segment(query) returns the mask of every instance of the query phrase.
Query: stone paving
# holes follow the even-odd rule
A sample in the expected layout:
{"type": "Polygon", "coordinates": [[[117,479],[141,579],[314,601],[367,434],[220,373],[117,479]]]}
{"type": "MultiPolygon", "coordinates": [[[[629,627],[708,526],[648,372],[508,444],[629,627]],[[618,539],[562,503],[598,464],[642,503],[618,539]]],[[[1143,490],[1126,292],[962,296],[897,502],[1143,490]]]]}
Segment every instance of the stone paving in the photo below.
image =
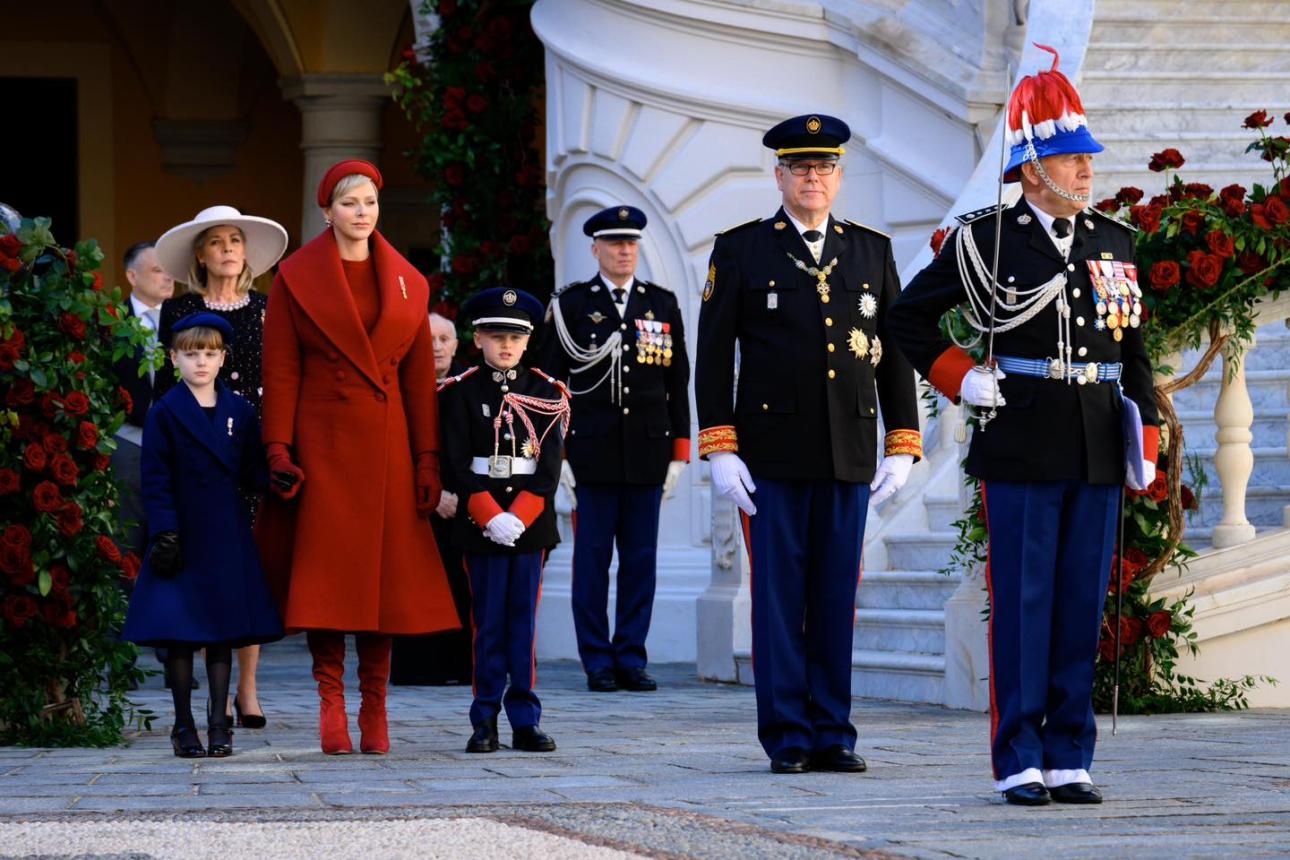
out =
{"type": "Polygon", "coordinates": [[[168,695],[155,677],[135,697],[160,715],[153,731],[132,737],[127,747],[104,750],[0,748],[0,856],[244,856],[257,843],[263,856],[396,857],[808,857],[1253,857],[1290,855],[1290,711],[1122,719],[1115,738],[1105,720],[1095,774],[1109,800],[1101,807],[1014,808],[990,791],[984,714],[858,699],[853,714],[870,771],[862,775],[773,776],[756,741],[752,689],[698,682],[690,665],[653,667],[663,687],[658,693],[590,694],[574,662],[543,663],[538,671],[547,729],[560,743],[554,754],[466,755],[468,688],[391,688],[391,756],[324,757],[316,747],[316,697],[300,637],[267,648],[261,670],[262,697],[271,723],[265,731],[238,730],[234,758],[185,762],[170,755],[168,695]]]}

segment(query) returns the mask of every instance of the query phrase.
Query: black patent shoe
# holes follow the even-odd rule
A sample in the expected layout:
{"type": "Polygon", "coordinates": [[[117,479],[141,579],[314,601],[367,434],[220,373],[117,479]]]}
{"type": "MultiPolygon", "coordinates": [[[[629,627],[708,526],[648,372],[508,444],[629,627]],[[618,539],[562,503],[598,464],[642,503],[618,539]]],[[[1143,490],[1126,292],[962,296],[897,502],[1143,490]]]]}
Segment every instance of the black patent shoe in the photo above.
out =
{"type": "Polygon", "coordinates": [[[587,673],[587,682],[588,690],[594,692],[614,692],[618,689],[613,670],[606,668],[587,673]]]}
{"type": "Polygon", "coordinates": [[[556,743],[552,738],[536,726],[513,729],[512,749],[517,751],[532,752],[550,752],[556,750],[556,743]]]}
{"type": "Polygon", "coordinates": [[[1039,782],[1032,782],[1012,787],[1003,792],[1004,798],[1008,804],[1027,806],[1038,806],[1050,804],[1052,798],[1045,786],[1039,782]]]}
{"type": "Polygon", "coordinates": [[[489,721],[475,726],[474,731],[466,747],[466,753],[489,753],[496,752],[499,747],[496,717],[489,721]]]}
{"type": "Polygon", "coordinates": [[[771,771],[777,774],[802,774],[810,771],[810,758],[805,750],[799,747],[789,747],[778,752],[771,758],[771,771]]]}
{"type": "Polygon", "coordinates": [[[657,683],[643,668],[619,669],[615,674],[617,686],[621,689],[636,692],[653,691],[657,690],[657,683]]]}
{"type": "Polygon", "coordinates": [[[839,744],[810,754],[810,769],[815,771],[854,773],[864,772],[868,769],[865,760],[847,747],[839,744]]]}
{"type": "Polygon", "coordinates": [[[197,758],[206,757],[207,751],[202,745],[195,727],[191,726],[174,726],[170,735],[174,756],[182,758],[197,758]]]}
{"type": "Polygon", "coordinates": [[[1049,789],[1049,793],[1053,801],[1072,804],[1099,804],[1103,803],[1103,797],[1099,789],[1094,785],[1090,783],[1077,782],[1055,787],[1049,789]]]}
{"type": "Polygon", "coordinates": [[[233,752],[233,732],[225,725],[209,725],[208,731],[207,757],[220,758],[231,756],[233,752]]]}
{"type": "Polygon", "coordinates": [[[263,713],[259,714],[244,713],[241,707],[238,697],[235,695],[233,699],[233,706],[235,713],[237,726],[252,729],[263,729],[267,724],[267,719],[263,713]]]}

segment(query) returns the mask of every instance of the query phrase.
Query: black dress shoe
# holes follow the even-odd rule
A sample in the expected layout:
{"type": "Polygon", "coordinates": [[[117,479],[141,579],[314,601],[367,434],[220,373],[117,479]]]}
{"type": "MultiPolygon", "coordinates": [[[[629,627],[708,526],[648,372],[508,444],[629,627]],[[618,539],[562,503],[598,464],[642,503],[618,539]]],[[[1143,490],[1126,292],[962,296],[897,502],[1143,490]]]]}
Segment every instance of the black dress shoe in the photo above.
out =
{"type": "Polygon", "coordinates": [[[495,716],[487,722],[475,726],[474,731],[466,747],[466,753],[489,753],[496,752],[499,747],[497,728],[497,720],[495,716]]]}
{"type": "Polygon", "coordinates": [[[263,729],[267,724],[267,720],[263,713],[259,714],[244,713],[241,707],[238,697],[235,695],[233,701],[233,705],[236,716],[236,726],[254,729],[263,729]]]}
{"type": "Polygon", "coordinates": [[[1050,788],[1049,793],[1053,800],[1060,803],[1083,804],[1100,804],[1104,801],[1101,792],[1094,784],[1078,782],[1050,788]]]}
{"type": "Polygon", "coordinates": [[[227,757],[233,755],[233,733],[227,724],[208,726],[207,757],[216,758],[227,757]]]}
{"type": "Polygon", "coordinates": [[[796,747],[792,747],[781,750],[771,758],[771,771],[778,774],[799,774],[808,772],[810,768],[810,758],[804,749],[796,747]]]}
{"type": "Polygon", "coordinates": [[[205,757],[207,753],[201,742],[195,727],[189,726],[174,726],[170,736],[175,756],[183,758],[198,758],[205,757]]]}
{"type": "Polygon", "coordinates": [[[630,691],[640,692],[657,690],[657,682],[642,668],[618,669],[615,674],[616,682],[619,688],[630,691]]]}
{"type": "Polygon", "coordinates": [[[512,749],[517,751],[532,752],[550,752],[556,750],[556,743],[552,738],[536,726],[513,729],[512,749]]]}
{"type": "Polygon", "coordinates": [[[588,690],[594,692],[614,692],[618,689],[613,670],[606,668],[587,673],[587,682],[588,690]]]}
{"type": "Polygon", "coordinates": [[[1039,782],[1031,782],[1012,787],[1003,792],[1006,802],[1014,805],[1035,806],[1048,805],[1051,801],[1051,797],[1045,786],[1039,782]]]}
{"type": "Polygon", "coordinates": [[[858,755],[844,745],[837,745],[812,753],[810,757],[810,770],[819,771],[857,773],[867,771],[867,765],[863,758],[858,755]]]}

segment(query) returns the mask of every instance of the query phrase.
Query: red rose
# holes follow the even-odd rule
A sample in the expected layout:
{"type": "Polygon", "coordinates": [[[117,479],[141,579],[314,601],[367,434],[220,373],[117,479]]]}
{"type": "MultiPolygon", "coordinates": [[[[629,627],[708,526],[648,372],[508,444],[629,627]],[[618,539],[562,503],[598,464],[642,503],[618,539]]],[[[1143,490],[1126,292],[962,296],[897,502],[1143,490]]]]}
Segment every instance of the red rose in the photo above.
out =
{"type": "Polygon", "coordinates": [[[43,437],[42,444],[46,451],[51,455],[61,454],[67,452],[69,445],[67,438],[57,433],[48,433],[43,437]]]}
{"type": "Polygon", "coordinates": [[[33,567],[29,548],[5,544],[0,546],[0,569],[7,574],[10,582],[17,587],[24,587],[33,583],[37,577],[33,567]]]}
{"type": "Polygon", "coordinates": [[[1247,191],[1243,186],[1234,183],[1224,187],[1219,193],[1220,199],[1227,199],[1231,198],[1235,199],[1242,200],[1246,197],[1247,191]]]}
{"type": "Polygon", "coordinates": [[[1184,510],[1192,511],[1199,510],[1198,502],[1192,489],[1188,486],[1184,484],[1181,488],[1180,495],[1181,504],[1184,510]]]}
{"type": "Polygon", "coordinates": [[[83,527],[82,509],[74,502],[69,501],[59,510],[56,519],[59,530],[65,537],[72,537],[79,533],[83,527]]]}
{"type": "Polygon", "coordinates": [[[52,392],[47,392],[41,397],[40,408],[43,415],[48,418],[52,418],[55,414],[61,402],[57,395],[52,392]]]}
{"type": "Polygon", "coordinates": [[[36,392],[34,384],[30,379],[20,378],[14,382],[6,396],[6,404],[12,408],[29,405],[35,401],[36,392]]]}
{"type": "Polygon", "coordinates": [[[48,464],[48,455],[44,448],[40,445],[33,442],[26,447],[23,458],[23,464],[28,471],[35,472],[40,472],[44,470],[48,464]]]}
{"type": "Polygon", "coordinates": [[[122,557],[120,551],[114,542],[108,536],[100,535],[95,538],[98,551],[101,557],[114,563],[119,563],[122,557]]]}
{"type": "Polygon", "coordinates": [[[97,471],[105,471],[111,466],[111,459],[108,455],[99,453],[95,455],[93,468],[97,471]]]}
{"type": "Polygon", "coordinates": [[[1181,167],[1185,162],[1185,160],[1178,150],[1173,148],[1168,148],[1160,152],[1153,154],[1148,166],[1150,171],[1157,172],[1161,172],[1167,169],[1176,169],[1181,167]]]}
{"type": "Polygon", "coordinates": [[[1213,195],[1214,189],[1209,185],[1204,183],[1194,182],[1184,184],[1184,197],[1207,200],[1213,195]]]}
{"type": "Polygon", "coordinates": [[[6,597],[3,610],[3,615],[6,621],[12,626],[19,629],[25,626],[27,622],[37,614],[37,604],[31,597],[25,594],[17,594],[6,597]]]}
{"type": "Polygon", "coordinates": [[[59,454],[53,458],[51,465],[51,473],[58,482],[69,487],[75,487],[79,474],[79,470],[71,456],[67,454],[59,454]]]}
{"type": "Polygon", "coordinates": [[[77,432],[76,443],[77,447],[86,450],[93,449],[97,445],[99,437],[98,427],[90,421],[81,421],[78,426],[77,432]]]}
{"type": "Polygon", "coordinates": [[[1273,226],[1272,222],[1266,217],[1266,208],[1264,204],[1255,204],[1250,207],[1251,219],[1254,225],[1264,230],[1271,230],[1273,226]]]}
{"type": "MultiPolygon", "coordinates": [[[[1163,502],[1168,498],[1168,485],[1164,472],[1160,470],[1150,485],[1147,487],[1146,494],[1150,499],[1158,503],[1163,502]]],[[[1126,559],[1129,555],[1126,551],[1126,559]]]]}
{"type": "Polygon", "coordinates": [[[1188,258],[1188,271],[1186,277],[1187,283],[1199,289],[1210,289],[1217,284],[1222,275],[1223,263],[1222,259],[1216,255],[1197,250],[1189,253],[1188,258]]]}
{"type": "Polygon", "coordinates": [[[1181,268],[1175,260],[1157,262],[1152,265],[1149,276],[1150,282],[1153,289],[1159,292],[1165,292],[1178,284],[1181,277],[1181,268]]]}
{"type": "Polygon", "coordinates": [[[458,162],[454,162],[447,165],[444,170],[444,178],[446,183],[452,187],[459,187],[464,184],[466,177],[466,169],[464,165],[458,162]]]}
{"type": "Polygon", "coordinates": [[[86,326],[84,321],[75,315],[68,312],[64,312],[59,319],[58,326],[59,330],[71,337],[81,341],[84,337],[86,332],[86,326]]]}
{"type": "Polygon", "coordinates": [[[1141,640],[1144,626],[1141,620],[1133,617],[1124,617],[1120,619],[1120,641],[1122,647],[1127,648],[1132,646],[1141,640]]]}
{"type": "Polygon", "coordinates": [[[4,530],[0,540],[4,545],[8,545],[27,548],[31,546],[32,538],[31,534],[26,526],[20,524],[8,525],[4,530]]]}
{"type": "Polygon", "coordinates": [[[1150,614],[1147,620],[1147,627],[1151,636],[1158,639],[1164,637],[1170,632],[1172,624],[1172,613],[1167,610],[1158,610],[1150,614]]]}
{"type": "Polygon", "coordinates": [[[79,365],[83,363],[87,360],[85,355],[78,351],[73,351],[68,356],[68,360],[70,363],[79,365]]]}
{"type": "Polygon", "coordinates": [[[50,571],[52,583],[52,590],[57,593],[65,594],[69,591],[71,580],[71,574],[70,569],[65,565],[59,564],[55,564],[50,567],[50,571]]]}
{"type": "Polygon", "coordinates": [[[1285,224],[1290,218],[1290,209],[1280,197],[1276,196],[1268,196],[1264,203],[1264,212],[1268,221],[1275,225],[1285,224]]]}
{"type": "Polygon", "coordinates": [[[473,93],[467,98],[466,105],[468,111],[475,114],[483,113],[488,107],[488,99],[481,94],[473,93]]]}
{"type": "Polygon", "coordinates": [[[930,246],[933,252],[934,256],[939,256],[945,240],[950,235],[950,228],[941,227],[937,229],[932,235],[930,241],[930,246]]]}
{"type": "Polygon", "coordinates": [[[1229,197],[1225,198],[1221,198],[1221,205],[1225,214],[1233,218],[1240,217],[1246,210],[1246,205],[1243,199],[1235,197],[1229,197]]]}
{"type": "Polygon", "coordinates": [[[130,393],[123,388],[117,387],[117,399],[121,407],[127,414],[133,412],[133,402],[130,393]]]}
{"type": "Polygon", "coordinates": [[[1267,261],[1259,254],[1250,250],[1241,253],[1237,258],[1237,265],[1244,275],[1249,276],[1262,271],[1267,268],[1267,261]]]}
{"type": "Polygon", "coordinates": [[[70,628],[75,626],[77,619],[76,612],[70,607],[70,601],[60,595],[49,599],[42,608],[41,613],[47,624],[62,628],[70,628]]]}
{"type": "Polygon", "coordinates": [[[16,258],[6,258],[4,259],[0,259],[0,267],[10,272],[16,272],[23,266],[20,260],[16,258]]]}
{"type": "Polygon", "coordinates": [[[103,279],[100,271],[94,271],[91,287],[95,292],[101,292],[103,288],[103,279]]]}
{"type": "Polygon", "coordinates": [[[1235,254],[1235,247],[1233,238],[1230,235],[1219,230],[1214,230],[1206,235],[1206,242],[1210,250],[1213,254],[1222,258],[1229,258],[1235,254]]]}
{"type": "Polygon", "coordinates": [[[0,496],[14,493],[19,489],[20,481],[18,474],[15,470],[6,468],[7,469],[0,469],[0,496]]]}
{"type": "Polygon", "coordinates": [[[8,371],[13,369],[21,354],[10,344],[4,343],[0,345],[0,370],[8,371]]]}
{"type": "Polygon", "coordinates": [[[1269,116],[1266,110],[1259,110],[1246,117],[1243,124],[1243,128],[1250,129],[1259,129],[1269,126],[1273,123],[1273,119],[1269,116]]]}
{"type": "Polygon", "coordinates": [[[1139,203],[1145,195],[1144,191],[1138,188],[1131,186],[1121,187],[1114,199],[1122,205],[1135,205],[1139,203]]]}
{"type": "Polygon", "coordinates": [[[1115,659],[1115,643],[1113,638],[1103,638],[1099,641],[1098,654],[1100,660],[1105,663],[1113,663],[1115,659]]]}
{"type": "Polygon", "coordinates": [[[1121,208],[1121,204],[1114,198],[1106,198],[1097,202],[1093,207],[1098,211],[1110,214],[1116,213],[1121,208]]]}
{"type": "Polygon", "coordinates": [[[1204,227],[1205,221],[1205,217],[1204,213],[1193,210],[1189,210],[1183,214],[1181,221],[1181,226],[1184,231],[1191,235],[1195,235],[1204,227]]]}
{"type": "Polygon", "coordinates": [[[454,108],[446,111],[441,119],[440,123],[443,128],[450,130],[458,130],[463,131],[468,128],[469,124],[467,120],[464,111],[458,108],[454,108]]]}
{"type": "Polygon", "coordinates": [[[90,404],[87,396],[81,392],[73,391],[67,395],[63,402],[63,407],[66,413],[72,417],[80,417],[84,415],[88,412],[90,404]]]}
{"type": "Polygon", "coordinates": [[[58,510],[64,503],[58,486],[51,481],[46,480],[37,484],[33,491],[33,504],[37,511],[43,513],[52,513],[58,510]]]}
{"type": "Polygon", "coordinates": [[[11,234],[7,234],[0,238],[0,253],[9,256],[16,256],[21,250],[22,244],[16,235],[11,234]]]}
{"type": "Polygon", "coordinates": [[[1160,228],[1163,211],[1163,207],[1157,204],[1152,204],[1147,206],[1137,205],[1130,208],[1130,218],[1139,229],[1148,234],[1154,233],[1160,228]]]}
{"type": "Polygon", "coordinates": [[[141,566],[140,558],[135,554],[131,552],[124,555],[120,563],[123,578],[131,582],[136,579],[141,566]]]}

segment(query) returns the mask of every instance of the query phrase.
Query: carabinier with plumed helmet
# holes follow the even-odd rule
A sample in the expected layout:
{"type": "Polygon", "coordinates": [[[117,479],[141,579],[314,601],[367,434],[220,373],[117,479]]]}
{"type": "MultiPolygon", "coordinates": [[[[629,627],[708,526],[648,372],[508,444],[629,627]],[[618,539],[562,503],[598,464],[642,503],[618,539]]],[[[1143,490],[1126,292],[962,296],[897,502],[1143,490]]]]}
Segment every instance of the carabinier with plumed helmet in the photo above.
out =
{"type": "Polygon", "coordinates": [[[572,389],[573,415],[562,479],[575,505],[573,571],[571,602],[579,653],[591,692],[652,691],[658,684],[648,673],[646,644],[655,595],[660,503],[671,496],[690,455],[689,365],[680,306],[671,290],[635,277],[645,214],[634,206],[607,207],[588,218],[583,227],[601,271],[592,279],[567,286],[552,299],[541,366],[572,389]],[[617,592],[612,639],[608,616],[608,585],[615,544],[618,550],[617,592]]]}
{"type": "Polygon", "coordinates": [[[1057,51],[1037,46],[1054,54],[1053,68],[1021,79],[1008,104],[1007,129],[1010,156],[1001,181],[1022,184],[1019,202],[963,215],[935,260],[912,280],[890,312],[890,336],[919,372],[947,397],[981,409],[966,463],[966,472],[980,479],[989,535],[991,745],[995,787],[1013,804],[1101,803],[1101,794],[1089,776],[1096,736],[1092,699],[1095,663],[1123,484],[1142,487],[1154,478],[1158,431],[1152,376],[1141,333],[1141,294],[1134,265],[1133,229],[1088,207],[1093,183],[1092,155],[1104,149],[1090,134],[1078,92],[1057,67],[1057,51]],[[963,303],[967,320],[987,338],[994,365],[982,366],[938,330],[942,315],[963,303]],[[998,237],[998,275],[991,270],[998,237]]]}

